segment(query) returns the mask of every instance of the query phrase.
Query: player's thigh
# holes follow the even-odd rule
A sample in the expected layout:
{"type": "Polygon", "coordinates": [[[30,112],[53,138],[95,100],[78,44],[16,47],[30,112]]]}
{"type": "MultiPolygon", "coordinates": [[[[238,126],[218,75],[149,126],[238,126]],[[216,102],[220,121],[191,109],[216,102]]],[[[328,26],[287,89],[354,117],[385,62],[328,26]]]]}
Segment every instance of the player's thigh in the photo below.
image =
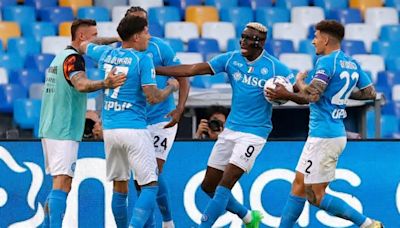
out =
{"type": "Polygon", "coordinates": [[[70,140],[60,140],[44,138],[40,141],[42,141],[42,145],[45,163],[46,174],[47,173],[53,176],[62,175],[67,175],[73,178],[75,169],[79,146],[79,142],[70,140]]]}
{"type": "Polygon", "coordinates": [[[135,179],[141,187],[147,184],[158,180],[158,171],[154,148],[152,141],[151,135],[147,129],[137,129],[132,131],[133,139],[130,144],[128,154],[129,162],[135,174],[135,179]]]}
{"type": "Polygon", "coordinates": [[[219,135],[217,140],[215,144],[214,145],[208,160],[208,166],[214,168],[218,170],[224,171],[225,168],[228,164],[233,151],[234,145],[235,145],[233,141],[228,139],[227,136],[231,135],[231,131],[227,129],[223,129],[225,130],[219,135]]]}
{"type": "Polygon", "coordinates": [[[338,159],[345,147],[347,140],[345,137],[329,138],[321,138],[309,137],[304,145],[303,150],[297,165],[296,170],[304,174],[304,184],[311,184],[324,183],[332,181],[335,177],[335,171],[338,159]]]}
{"type": "Polygon", "coordinates": [[[130,179],[130,166],[128,158],[128,151],[127,149],[131,140],[133,140],[129,133],[129,129],[111,129],[103,131],[104,143],[106,158],[106,169],[107,179],[110,181],[125,181],[130,179]]]}
{"type": "Polygon", "coordinates": [[[250,172],[253,166],[256,159],[261,152],[266,142],[265,139],[256,135],[245,133],[241,133],[240,137],[235,140],[235,145],[233,149],[233,153],[230,159],[229,163],[230,163],[240,168],[245,172],[250,172]]]}
{"type": "Polygon", "coordinates": [[[177,125],[174,126],[170,128],[164,128],[164,126],[168,123],[167,122],[163,122],[147,126],[153,140],[153,143],[156,155],[157,158],[165,161],[166,160],[171,149],[173,145],[177,131],[177,125]]]}

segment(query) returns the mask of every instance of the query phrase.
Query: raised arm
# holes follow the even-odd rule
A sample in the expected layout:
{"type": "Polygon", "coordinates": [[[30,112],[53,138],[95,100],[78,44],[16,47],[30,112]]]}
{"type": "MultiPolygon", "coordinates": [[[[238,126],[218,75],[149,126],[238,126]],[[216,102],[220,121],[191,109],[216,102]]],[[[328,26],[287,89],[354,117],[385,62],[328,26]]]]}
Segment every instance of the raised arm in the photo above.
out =
{"type": "Polygon", "coordinates": [[[78,49],[78,50],[81,54],[85,54],[87,50],[87,46],[89,43],[93,43],[99,45],[106,45],[118,42],[121,42],[121,39],[118,37],[98,37],[91,40],[85,41],[81,43],[78,49]]]}
{"type": "Polygon", "coordinates": [[[188,77],[198,75],[209,74],[213,74],[213,72],[209,64],[207,63],[198,63],[196,64],[187,64],[172,66],[165,67],[163,66],[156,67],[156,73],[159,75],[164,75],[176,77],[188,77]]]}
{"type": "Polygon", "coordinates": [[[173,92],[178,90],[179,88],[179,83],[174,79],[170,79],[166,88],[162,90],[159,90],[156,85],[146,85],[142,86],[143,91],[146,97],[147,102],[151,104],[154,104],[159,103],[163,101],[173,92]]]}
{"type": "Polygon", "coordinates": [[[376,91],[373,85],[371,83],[371,85],[367,87],[357,91],[353,91],[350,96],[351,99],[360,100],[368,100],[375,99],[376,97],[376,91]]]}

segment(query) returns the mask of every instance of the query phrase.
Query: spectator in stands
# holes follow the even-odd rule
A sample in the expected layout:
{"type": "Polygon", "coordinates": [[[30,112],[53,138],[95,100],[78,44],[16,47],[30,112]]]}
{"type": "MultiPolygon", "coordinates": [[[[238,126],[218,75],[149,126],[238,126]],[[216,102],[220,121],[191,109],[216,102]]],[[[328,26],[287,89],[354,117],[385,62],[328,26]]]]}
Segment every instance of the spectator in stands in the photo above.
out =
{"type": "Polygon", "coordinates": [[[195,135],[195,139],[210,139],[215,140],[217,139],[219,134],[223,131],[226,119],[227,116],[229,111],[225,107],[221,106],[211,106],[208,110],[207,108],[208,119],[201,119],[199,124],[195,135]]]}
{"type": "Polygon", "coordinates": [[[99,115],[98,112],[91,110],[90,110],[86,112],[85,128],[84,129],[83,139],[87,139],[102,140],[103,138],[103,133],[101,124],[101,120],[99,115]]]}

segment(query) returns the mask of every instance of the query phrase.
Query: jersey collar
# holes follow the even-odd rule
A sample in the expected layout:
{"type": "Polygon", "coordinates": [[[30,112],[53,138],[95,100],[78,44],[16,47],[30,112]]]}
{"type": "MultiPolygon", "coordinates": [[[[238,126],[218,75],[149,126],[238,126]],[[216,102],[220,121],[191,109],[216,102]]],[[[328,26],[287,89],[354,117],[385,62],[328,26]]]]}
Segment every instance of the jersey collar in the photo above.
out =
{"type": "Polygon", "coordinates": [[[260,59],[261,59],[265,52],[265,48],[258,57],[252,61],[249,61],[247,58],[243,57],[246,61],[246,63],[251,65],[252,64],[253,64],[260,59]]]}

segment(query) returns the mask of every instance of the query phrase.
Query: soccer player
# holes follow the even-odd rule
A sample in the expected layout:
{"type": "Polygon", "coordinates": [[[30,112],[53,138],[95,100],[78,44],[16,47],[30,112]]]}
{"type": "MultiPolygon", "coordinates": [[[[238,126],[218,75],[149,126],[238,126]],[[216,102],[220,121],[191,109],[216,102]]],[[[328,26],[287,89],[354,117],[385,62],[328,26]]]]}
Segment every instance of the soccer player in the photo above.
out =
{"type": "MultiPolygon", "coordinates": [[[[177,78],[179,85],[179,95],[178,104],[175,108],[174,98],[172,94],[164,101],[157,104],[146,104],[147,116],[147,120],[148,128],[154,141],[157,163],[160,174],[158,178],[159,189],[157,196],[157,202],[159,206],[163,222],[163,228],[173,228],[174,226],[169,199],[167,184],[162,174],[164,164],[172,147],[177,131],[177,125],[182,115],[189,91],[189,84],[187,78],[177,78]]],[[[156,37],[151,37],[149,41],[149,45],[146,51],[146,54],[151,57],[155,66],[170,66],[180,64],[179,60],[170,46],[161,39],[156,37]]],[[[142,17],[147,20],[147,11],[138,6],[134,6],[127,10],[126,15],[133,15],[142,17]]],[[[166,88],[168,77],[156,76],[157,88],[166,88]]],[[[148,224],[155,223],[154,218],[147,223],[148,224]]],[[[137,189],[139,194],[141,189],[137,189]]]]}
{"type": "Polygon", "coordinates": [[[118,26],[117,31],[122,41],[122,48],[115,48],[105,45],[85,44],[80,46],[89,57],[99,62],[99,67],[106,72],[116,68],[118,72],[124,72],[127,76],[127,82],[122,86],[112,90],[106,90],[102,118],[106,156],[107,178],[113,182],[114,190],[112,201],[112,209],[117,227],[127,227],[127,202],[128,184],[131,168],[134,170],[136,180],[141,188],[141,193],[135,205],[130,225],[135,228],[143,227],[145,223],[154,210],[158,188],[158,172],[154,148],[151,136],[147,129],[146,114],[146,100],[152,104],[163,102],[171,93],[179,88],[178,82],[174,79],[167,81],[167,86],[162,90],[158,90],[156,84],[156,77],[153,63],[150,57],[144,52],[148,47],[150,36],[148,32],[147,22],[146,18],[128,15],[121,20],[118,26]]]}
{"type": "Polygon", "coordinates": [[[344,26],[337,22],[332,20],[323,20],[316,25],[315,37],[312,42],[316,49],[316,54],[320,56],[313,71],[311,84],[306,85],[304,81],[307,74],[302,72],[297,75],[296,84],[300,88],[300,93],[290,93],[281,86],[277,86],[275,90],[268,90],[269,99],[283,99],[295,101],[299,99],[307,99],[310,103],[310,111],[309,134],[296,169],[296,174],[289,197],[283,210],[280,227],[285,228],[293,227],[301,213],[306,199],[313,205],[322,209],[333,215],[349,220],[361,227],[383,227],[381,222],[372,220],[354,209],[344,201],[325,192],[326,188],[334,178],[337,162],[346,145],[347,140],[343,120],[346,116],[345,108],[349,97],[353,99],[376,99],[376,93],[370,79],[355,60],[343,53],[340,49],[340,44],[344,36],[344,26]],[[360,88],[356,93],[354,87],[360,88]]]}
{"type": "MultiPolygon", "coordinates": [[[[78,147],[83,135],[85,118],[87,97],[85,92],[90,92],[105,88],[114,88],[123,84],[126,79],[125,75],[114,75],[115,71],[110,72],[105,80],[93,81],[88,79],[85,72],[85,63],[81,54],[77,50],[82,42],[96,38],[97,34],[96,22],[92,20],[82,20],[80,19],[73,22],[71,28],[72,41],[70,46],[69,46],[55,57],[47,71],[45,85],[42,98],[40,121],[39,137],[41,138],[45,161],[46,172],[53,176],[52,190],[48,196],[45,206],[45,216],[44,227],[61,227],[64,213],[65,213],[67,195],[71,188],[71,184],[77,158],[78,147]]],[[[117,39],[97,38],[92,42],[103,43],[117,42],[117,39]]]]}
{"type": "Polygon", "coordinates": [[[248,23],[242,33],[240,42],[241,50],[230,52],[216,56],[208,62],[189,65],[184,65],[168,67],[157,67],[156,72],[162,75],[169,75],[177,77],[185,77],[203,74],[216,74],[224,71],[228,74],[233,91],[231,111],[228,117],[223,131],[219,136],[209,157],[206,175],[200,187],[212,198],[208,204],[203,214],[200,227],[211,227],[220,215],[226,210],[230,211],[238,215],[248,227],[258,227],[262,217],[261,213],[257,211],[250,211],[234,199],[231,190],[243,173],[250,171],[256,158],[261,151],[272,128],[271,118],[272,106],[265,98],[263,88],[266,81],[273,76],[280,75],[293,80],[293,75],[287,67],[264,50],[267,31],[266,27],[258,23],[248,23]]]}

